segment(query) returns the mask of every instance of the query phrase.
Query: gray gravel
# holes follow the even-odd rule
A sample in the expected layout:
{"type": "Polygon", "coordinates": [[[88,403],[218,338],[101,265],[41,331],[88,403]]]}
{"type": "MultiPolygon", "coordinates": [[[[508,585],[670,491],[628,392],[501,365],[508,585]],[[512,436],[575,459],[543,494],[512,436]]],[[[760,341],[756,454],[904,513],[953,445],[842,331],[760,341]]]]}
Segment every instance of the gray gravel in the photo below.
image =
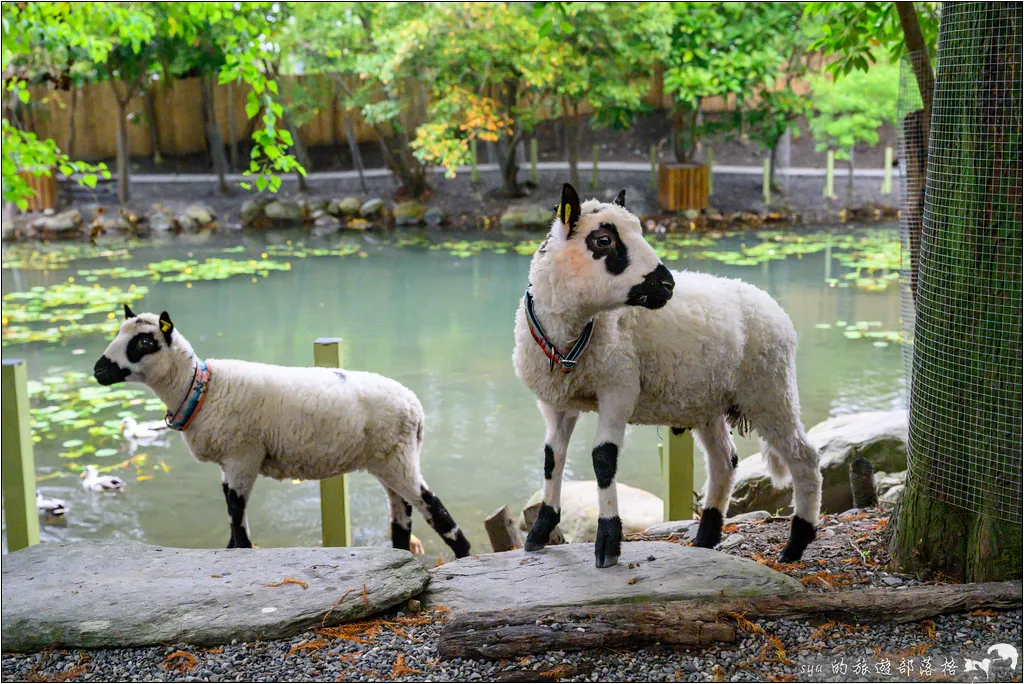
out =
{"type": "MultiPolygon", "coordinates": [[[[888,657],[891,675],[870,677],[875,681],[925,681],[919,671],[928,656],[936,675],[946,659],[956,659],[959,681],[971,681],[975,673],[962,673],[965,656],[976,659],[993,643],[1009,643],[1021,651],[1021,610],[993,616],[946,616],[929,623],[852,629],[844,626],[813,626],[805,621],[763,620],[754,622],[765,634],[747,634],[740,642],[703,649],[653,647],[634,652],[593,651],[572,653],[556,652],[512,662],[464,661],[436,662],[435,646],[440,624],[401,628],[408,638],[385,629],[364,643],[328,638],[320,649],[287,654],[294,647],[321,638],[311,632],[289,640],[237,644],[224,647],[222,652],[178,646],[84,652],[48,652],[26,656],[3,656],[2,681],[38,681],[60,679],[72,674],[66,681],[333,681],[648,681],[865,681],[870,678],[852,674],[861,658],[875,674],[875,664],[888,657]],[[180,648],[194,655],[197,662],[189,672],[176,672],[163,665],[166,657],[180,648]],[[407,668],[420,671],[392,677],[399,655],[407,668]],[[901,676],[897,668],[909,658],[916,674],[901,676]],[[832,674],[832,665],[847,667],[847,675],[832,674]],[[74,677],[76,665],[85,670],[74,677]]],[[[990,667],[990,681],[1014,681],[1009,669],[997,663],[990,667]]]]}

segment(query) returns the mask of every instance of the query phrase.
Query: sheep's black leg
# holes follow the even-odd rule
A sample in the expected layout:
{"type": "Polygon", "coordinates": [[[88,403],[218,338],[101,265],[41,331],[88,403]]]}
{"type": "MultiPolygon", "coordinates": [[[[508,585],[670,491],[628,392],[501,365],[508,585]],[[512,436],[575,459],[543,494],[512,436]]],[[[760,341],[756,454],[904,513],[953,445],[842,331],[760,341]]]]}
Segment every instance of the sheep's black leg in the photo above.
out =
{"type": "Polygon", "coordinates": [[[391,528],[392,546],[397,549],[410,550],[411,536],[411,522],[412,506],[398,494],[385,486],[388,494],[391,518],[391,528]]]}
{"type": "Polygon", "coordinates": [[[468,541],[440,500],[425,485],[421,485],[421,499],[429,514],[428,521],[431,526],[452,550],[458,559],[469,555],[470,545],[468,541]]]}
{"type": "Polygon", "coordinates": [[[618,446],[610,442],[605,442],[593,448],[592,457],[599,495],[599,514],[597,536],[595,544],[595,560],[597,568],[607,568],[616,564],[621,552],[622,524],[617,509],[617,498],[615,486],[615,475],[617,471],[618,446]]]}
{"type": "Polygon", "coordinates": [[[230,523],[231,535],[227,548],[252,548],[245,525],[245,510],[246,502],[244,497],[233,489],[225,482],[222,486],[227,505],[230,523]]]}
{"type": "Polygon", "coordinates": [[[537,518],[528,535],[525,544],[525,551],[531,552],[540,550],[547,544],[550,534],[560,520],[560,492],[567,448],[578,414],[559,411],[541,402],[540,408],[547,425],[544,453],[544,483],[543,502],[537,518]]]}
{"type": "Polygon", "coordinates": [[[720,542],[724,516],[727,512],[732,488],[735,468],[738,460],[726,420],[724,415],[708,425],[694,430],[705,454],[707,467],[707,481],[702,514],[693,546],[705,548],[712,548],[720,542]]]}

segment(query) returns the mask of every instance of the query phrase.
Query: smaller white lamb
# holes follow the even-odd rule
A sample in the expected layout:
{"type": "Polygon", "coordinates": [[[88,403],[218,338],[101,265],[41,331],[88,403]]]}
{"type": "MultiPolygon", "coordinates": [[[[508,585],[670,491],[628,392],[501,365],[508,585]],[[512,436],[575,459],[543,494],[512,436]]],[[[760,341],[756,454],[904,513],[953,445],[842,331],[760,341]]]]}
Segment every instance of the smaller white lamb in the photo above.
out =
{"type": "Polygon", "coordinates": [[[392,543],[395,548],[410,549],[412,506],[416,507],[459,558],[469,554],[470,545],[441,502],[421,478],[419,458],[424,434],[424,410],[414,393],[394,380],[372,373],[319,368],[285,367],[234,360],[201,360],[165,312],[135,314],[125,305],[125,318],[117,335],[94,366],[94,376],[102,386],[126,381],[146,384],[168,407],[167,424],[181,432],[195,459],[220,465],[231,530],[228,548],[251,548],[245,508],[257,477],[317,480],[363,469],[376,477],[386,489],[390,505],[392,543]]]}

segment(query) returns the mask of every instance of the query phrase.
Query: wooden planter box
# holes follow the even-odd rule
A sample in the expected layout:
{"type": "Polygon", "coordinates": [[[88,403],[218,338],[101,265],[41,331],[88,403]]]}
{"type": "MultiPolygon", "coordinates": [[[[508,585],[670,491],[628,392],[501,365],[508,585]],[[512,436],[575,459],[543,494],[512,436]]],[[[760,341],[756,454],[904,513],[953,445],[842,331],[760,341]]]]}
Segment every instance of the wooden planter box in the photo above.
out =
{"type": "Polygon", "coordinates": [[[57,167],[50,168],[50,175],[36,176],[28,172],[21,172],[21,176],[35,193],[27,199],[28,205],[26,211],[39,212],[47,209],[55,210],[57,206],[58,191],[57,178],[57,167]]]}
{"type": "Polygon", "coordinates": [[[709,207],[708,192],[708,170],[706,166],[699,164],[660,163],[658,171],[658,194],[659,202],[664,209],[672,211],[681,211],[689,209],[705,210],[709,207]]]}

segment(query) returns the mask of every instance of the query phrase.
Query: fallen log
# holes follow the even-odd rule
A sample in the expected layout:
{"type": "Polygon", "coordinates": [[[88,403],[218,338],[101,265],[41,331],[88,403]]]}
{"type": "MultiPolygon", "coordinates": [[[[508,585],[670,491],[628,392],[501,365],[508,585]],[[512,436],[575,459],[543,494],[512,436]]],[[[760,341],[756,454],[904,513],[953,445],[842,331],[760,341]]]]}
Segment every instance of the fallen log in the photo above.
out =
{"type": "Polygon", "coordinates": [[[443,628],[437,649],[442,660],[458,658],[499,659],[559,650],[575,650],[595,648],[637,648],[656,643],[701,646],[716,642],[735,642],[735,614],[750,620],[762,618],[837,619],[855,623],[872,622],[907,623],[943,614],[982,609],[1020,609],[1024,598],[1020,581],[978,584],[921,586],[898,590],[885,588],[827,593],[804,593],[791,595],[573,607],[520,608],[491,613],[468,613],[454,616],[443,628]]]}
{"type": "Polygon", "coordinates": [[[494,552],[504,552],[524,547],[521,534],[517,526],[517,521],[513,518],[507,505],[495,510],[483,523],[487,532],[494,552]]]}

